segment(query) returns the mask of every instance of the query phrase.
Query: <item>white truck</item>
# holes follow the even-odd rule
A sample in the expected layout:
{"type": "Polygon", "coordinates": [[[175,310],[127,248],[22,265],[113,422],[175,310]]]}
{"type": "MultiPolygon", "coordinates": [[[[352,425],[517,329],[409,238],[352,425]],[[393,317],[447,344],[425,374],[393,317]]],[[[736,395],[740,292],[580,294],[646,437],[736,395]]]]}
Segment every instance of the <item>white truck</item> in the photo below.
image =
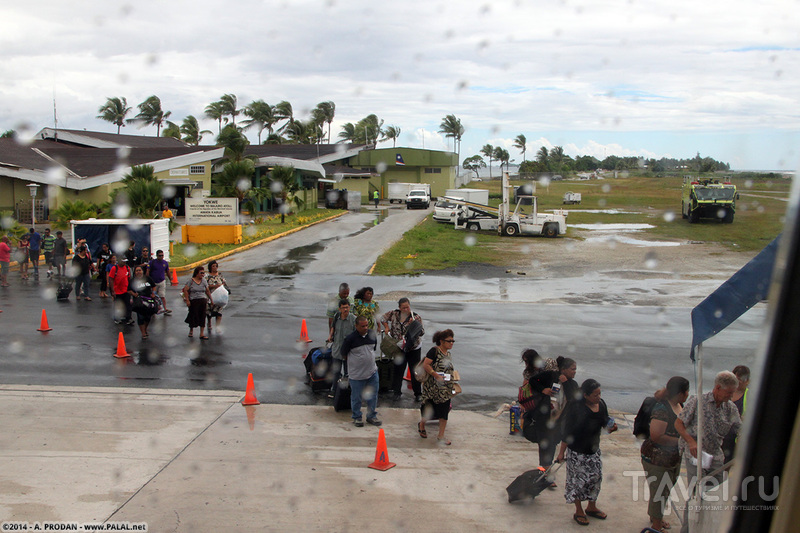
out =
{"type": "Polygon", "coordinates": [[[513,192],[513,187],[509,185],[508,173],[503,173],[502,184],[502,192],[503,200],[499,207],[498,223],[498,233],[508,236],[525,235],[541,235],[549,237],[555,237],[566,234],[566,225],[567,211],[562,209],[554,210],[553,214],[546,214],[538,213],[537,196],[518,196],[517,204],[513,212],[511,212],[509,199],[513,192]],[[530,199],[533,211],[529,215],[521,212],[520,207],[525,198],[530,199]]]}
{"type": "Polygon", "coordinates": [[[580,204],[582,197],[581,193],[565,192],[563,199],[563,204],[580,204]]]}
{"type": "Polygon", "coordinates": [[[489,191],[486,189],[461,188],[459,189],[446,189],[444,197],[460,198],[466,201],[484,205],[489,205],[489,191]]]}
{"type": "Polygon", "coordinates": [[[431,203],[430,190],[429,185],[426,189],[414,189],[409,192],[406,198],[406,209],[419,208],[428,209],[431,203]]]}
{"type": "Polygon", "coordinates": [[[408,195],[413,190],[426,190],[430,196],[430,184],[424,183],[402,183],[394,182],[388,184],[388,198],[390,203],[405,203],[408,195]]]}

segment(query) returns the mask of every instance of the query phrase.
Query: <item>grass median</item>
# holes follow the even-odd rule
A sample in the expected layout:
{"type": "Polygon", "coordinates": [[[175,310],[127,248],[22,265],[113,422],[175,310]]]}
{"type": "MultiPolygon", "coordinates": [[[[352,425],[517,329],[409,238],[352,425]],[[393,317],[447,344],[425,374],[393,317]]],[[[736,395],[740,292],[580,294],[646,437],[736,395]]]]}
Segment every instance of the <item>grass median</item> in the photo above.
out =
{"type": "Polygon", "coordinates": [[[180,268],[196,262],[205,260],[223,253],[238,249],[267,238],[294,229],[310,225],[320,220],[343,213],[343,210],[321,209],[307,209],[285,217],[285,221],[281,224],[281,215],[260,216],[255,219],[255,223],[243,227],[242,243],[236,244],[216,244],[212,243],[202,244],[198,243],[176,244],[170,257],[170,265],[174,268],[180,268]]]}

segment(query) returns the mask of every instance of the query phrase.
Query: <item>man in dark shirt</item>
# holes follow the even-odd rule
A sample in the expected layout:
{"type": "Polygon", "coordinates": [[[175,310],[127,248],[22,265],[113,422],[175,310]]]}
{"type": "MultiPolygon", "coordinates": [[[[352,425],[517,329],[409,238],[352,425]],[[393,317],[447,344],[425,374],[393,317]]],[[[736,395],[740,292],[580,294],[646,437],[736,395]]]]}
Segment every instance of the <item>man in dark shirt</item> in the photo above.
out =
{"type": "Polygon", "coordinates": [[[38,278],[39,272],[38,268],[39,266],[39,261],[41,245],[41,236],[34,228],[30,228],[29,239],[29,257],[34,269],[34,276],[38,278]]]}
{"type": "Polygon", "coordinates": [[[63,237],[62,231],[57,231],[53,251],[53,265],[56,269],[59,279],[65,275],[66,267],[66,260],[68,253],[68,243],[63,237]]]}
{"type": "Polygon", "coordinates": [[[171,276],[169,264],[164,258],[164,252],[158,249],[156,253],[156,258],[149,261],[148,268],[149,276],[155,283],[155,287],[154,291],[155,295],[159,297],[162,306],[158,313],[162,312],[166,315],[171,315],[172,311],[167,308],[166,299],[166,289],[167,279],[171,276]]]}

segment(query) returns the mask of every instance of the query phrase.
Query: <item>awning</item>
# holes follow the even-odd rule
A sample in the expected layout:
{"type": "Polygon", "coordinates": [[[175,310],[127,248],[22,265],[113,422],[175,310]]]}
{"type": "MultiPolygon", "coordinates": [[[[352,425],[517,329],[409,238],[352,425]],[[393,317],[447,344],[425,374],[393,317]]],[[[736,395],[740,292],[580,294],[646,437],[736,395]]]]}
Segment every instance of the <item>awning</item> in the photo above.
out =
{"type": "Polygon", "coordinates": [[[202,182],[198,180],[194,180],[187,178],[181,177],[183,178],[167,178],[158,180],[166,185],[179,186],[190,186],[195,187],[202,182]]]}

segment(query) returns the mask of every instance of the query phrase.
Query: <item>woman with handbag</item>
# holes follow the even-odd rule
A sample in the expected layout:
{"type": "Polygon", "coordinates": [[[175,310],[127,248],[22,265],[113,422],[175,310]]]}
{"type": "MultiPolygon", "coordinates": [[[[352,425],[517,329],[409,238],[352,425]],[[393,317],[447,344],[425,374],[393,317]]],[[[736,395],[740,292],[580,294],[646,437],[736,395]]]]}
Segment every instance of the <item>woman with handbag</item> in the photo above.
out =
{"type": "Polygon", "coordinates": [[[438,441],[446,445],[451,445],[451,441],[446,438],[445,434],[451,403],[451,398],[460,391],[460,387],[455,381],[455,372],[450,351],[454,344],[454,332],[450,329],[436,332],[433,336],[433,341],[436,345],[428,351],[422,363],[426,377],[422,385],[422,396],[421,419],[418,425],[418,432],[421,438],[427,438],[426,421],[435,418],[439,420],[438,441]]]}
{"type": "Polygon", "coordinates": [[[158,304],[152,294],[155,283],[150,277],[144,274],[144,269],[142,265],[137,265],[134,269],[134,274],[129,285],[130,292],[134,300],[133,308],[137,314],[137,321],[141,334],[143,340],[148,338],[148,327],[152,317],[158,309],[158,304]]]}
{"type": "Polygon", "coordinates": [[[647,510],[651,521],[651,528],[658,531],[669,529],[670,525],[663,520],[664,510],[672,489],[680,473],[680,454],[678,448],[679,435],[675,427],[675,422],[682,409],[683,404],[688,398],[690,384],[688,380],[677,375],[668,381],[664,397],[657,402],[651,412],[649,436],[643,443],[641,449],[641,463],[647,475],[650,497],[647,510]]]}
{"type": "Polygon", "coordinates": [[[194,269],[192,278],[188,280],[182,290],[184,300],[188,308],[188,312],[185,321],[188,325],[190,330],[188,336],[193,338],[193,331],[195,327],[200,327],[200,340],[208,340],[208,338],[204,333],[206,321],[206,310],[209,303],[213,306],[213,300],[206,281],[204,267],[199,266],[194,269]]]}
{"type": "MultiPolygon", "coordinates": [[[[216,260],[213,260],[208,263],[208,275],[206,279],[209,291],[212,294],[221,287],[230,295],[230,291],[224,278],[218,270],[218,264],[216,260]]],[[[218,329],[221,323],[223,305],[212,304],[207,306],[208,333],[212,331],[211,319],[216,317],[216,326],[218,329]]]]}
{"type": "MultiPolygon", "coordinates": [[[[402,386],[407,364],[410,369],[414,369],[420,361],[421,351],[421,338],[424,334],[422,319],[418,314],[412,312],[409,299],[403,296],[398,302],[398,309],[390,311],[383,315],[380,320],[380,324],[385,330],[381,345],[382,351],[393,358],[392,388],[395,400],[400,400],[402,393],[402,386]],[[385,343],[389,343],[390,354],[383,350],[385,343]]],[[[411,384],[416,401],[421,401],[421,383],[415,379],[411,379],[411,384]]]]}

